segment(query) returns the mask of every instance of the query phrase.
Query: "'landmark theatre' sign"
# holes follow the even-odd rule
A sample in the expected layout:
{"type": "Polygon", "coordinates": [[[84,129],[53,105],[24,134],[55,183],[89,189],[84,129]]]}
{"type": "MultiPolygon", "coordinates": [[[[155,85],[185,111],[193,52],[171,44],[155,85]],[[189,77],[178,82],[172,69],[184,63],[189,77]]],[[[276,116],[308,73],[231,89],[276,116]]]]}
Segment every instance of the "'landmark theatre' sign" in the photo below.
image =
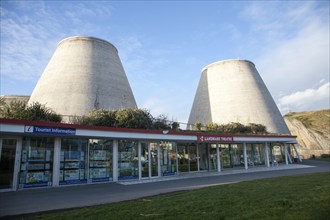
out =
{"type": "Polygon", "coordinates": [[[24,130],[25,133],[43,134],[47,134],[62,135],[75,135],[76,133],[76,129],[68,128],[57,128],[51,127],[37,126],[33,126],[25,125],[24,130]]]}
{"type": "Polygon", "coordinates": [[[213,135],[215,136],[202,135],[198,135],[197,138],[198,142],[206,142],[204,143],[208,142],[208,143],[212,142],[216,143],[223,142],[233,142],[233,137],[231,136],[219,136],[213,135]]]}

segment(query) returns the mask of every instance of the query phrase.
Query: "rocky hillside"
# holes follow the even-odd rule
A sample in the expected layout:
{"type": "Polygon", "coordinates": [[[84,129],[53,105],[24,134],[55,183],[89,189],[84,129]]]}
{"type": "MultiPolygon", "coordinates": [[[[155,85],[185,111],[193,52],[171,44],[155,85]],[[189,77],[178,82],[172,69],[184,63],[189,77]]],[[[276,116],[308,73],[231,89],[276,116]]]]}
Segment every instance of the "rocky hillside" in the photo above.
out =
{"type": "Polygon", "coordinates": [[[298,143],[298,150],[302,158],[308,158],[312,156],[312,155],[319,156],[322,154],[330,154],[330,110],[318,110],[320,111],[315,111],[297,112],[289,113],[284,116],[284,119],[290,130],[292,135],[296,135],[298,143]]]}

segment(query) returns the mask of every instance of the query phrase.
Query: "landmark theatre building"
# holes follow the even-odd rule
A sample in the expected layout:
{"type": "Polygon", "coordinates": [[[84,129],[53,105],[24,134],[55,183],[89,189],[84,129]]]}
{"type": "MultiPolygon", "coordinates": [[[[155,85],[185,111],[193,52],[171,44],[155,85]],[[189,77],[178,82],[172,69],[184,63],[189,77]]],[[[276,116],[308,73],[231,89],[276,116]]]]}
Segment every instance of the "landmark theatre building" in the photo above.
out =
{"type": "Polygon", "coordinates": [[[8,119],[1,119],[0,124],[0,156],[1,160],[0,187],[1,191],[40,187],[57,187],[74,184],[87,184],[101,182],[111,182],[149,179],[194,172],[220,172],[229,168],[253,169],[257,166],[270,166],[292,162],[291,152],[296,142],[295,136],[285,135],[236,135],[188,132],[180,132],[153,130],[131,129],[77,125],[46,122],[42,122],[8,119]]]}

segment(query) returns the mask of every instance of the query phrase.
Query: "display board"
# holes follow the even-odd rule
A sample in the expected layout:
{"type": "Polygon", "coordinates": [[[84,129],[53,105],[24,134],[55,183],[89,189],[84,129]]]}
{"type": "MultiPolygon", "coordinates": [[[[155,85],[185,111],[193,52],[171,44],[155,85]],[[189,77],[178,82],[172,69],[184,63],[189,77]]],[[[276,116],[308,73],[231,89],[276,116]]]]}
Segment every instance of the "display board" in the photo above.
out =
{"type": "Polygon", "coordinates": [[[89,145],[89,180],[92,182],[97,182],[108,181],[112,180],[112,142],[108,142],[100,140],[98,140],[89,145]]]}
{"type": "Polygon", "coordinates": [[[43,138],[24,138],[23,143],[21,157],[21,161],[19,177],[19,188],[27,188],[45,186],[51,186],[52,184],[53,155],[53,139],[43,138]]]}

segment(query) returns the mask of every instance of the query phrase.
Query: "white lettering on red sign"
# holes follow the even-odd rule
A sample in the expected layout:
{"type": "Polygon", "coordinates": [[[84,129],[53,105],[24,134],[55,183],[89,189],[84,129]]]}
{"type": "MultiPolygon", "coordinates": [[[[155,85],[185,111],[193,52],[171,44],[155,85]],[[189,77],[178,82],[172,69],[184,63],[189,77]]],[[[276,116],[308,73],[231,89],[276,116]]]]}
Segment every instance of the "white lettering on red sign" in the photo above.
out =
{"type": "Polygon", "coordinates": [[[231,142],[233,141],[233,137],[227,137],[229,136],[222,137],[224,136],[220,137],[222,136],[199,136],[198,140],[201,142],[231,142]]]}

